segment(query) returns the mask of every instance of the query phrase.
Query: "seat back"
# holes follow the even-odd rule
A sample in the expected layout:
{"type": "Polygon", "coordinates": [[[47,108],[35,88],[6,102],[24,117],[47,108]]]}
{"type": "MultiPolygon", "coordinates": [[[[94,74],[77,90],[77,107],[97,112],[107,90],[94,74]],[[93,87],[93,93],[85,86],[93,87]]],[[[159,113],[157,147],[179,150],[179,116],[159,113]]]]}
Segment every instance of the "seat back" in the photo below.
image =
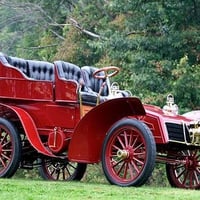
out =
{"type": "MultiPolygon", "coordinates": [[[[98,68],[89,66],[85,66],[81,68],[82,73],[83,75],[83,79],[86,86],[87,87],[91,89],[93,91],[97,93],[99,93],[101,87],[102,87],[104,81],[105,83],[106,79],[102,80],[104,79],[98,79],[93,76],[93,74],[97,69],[98,71],[98,68]]],[[[108,96],[109,92],[107,84],[105,84],[102,91],[100,95],[103,96],[108,96]]],[[[104,75],[104,72],[100,72],[99,75],[104,75]]]]}
{"type": "Polygon", "coordinates": [[[37,80],[44,80],[53,81],[54,79],[54,65],[51,63],[43,61],[27,60],[29,71],[29,77],[37,80]]]}
{"type": "Polygon", "coordinates": [[[54,64],[56,65],[58,72],[59,77],[67,80],[71,80],[75,81],[79,84],[83,82],[83,80],[81,70],[78,66],[68,62],[62,61],[55,61],[54,64]]]}
{"type": "Polygon", "coordinates": [[[7,64],[8,63],[7,58],[9,56],[2,54],[4,53],[0,52],[0,62],[4,64],[7,64]]]}
{"type": "Polygon", "coordinates": [[[24,59],[15,57],[7,56],[6,58],[9,64],[17,68],[21,71],[27,76],[29,77],[29,73],[28,64],[26,60],[24,59]]]}
{"type": "Polygon", "coordinates": [[[27,76],[27,77],[38,80],[44,80],[53,81],[54,79],[54,65],[51,63],[43,61],[27,60],[21,58],[9,56],[3,55],[5,54],[0,53],[1,60],[5,63],[6,61],[12,66],[17,68],[27,76]]]}

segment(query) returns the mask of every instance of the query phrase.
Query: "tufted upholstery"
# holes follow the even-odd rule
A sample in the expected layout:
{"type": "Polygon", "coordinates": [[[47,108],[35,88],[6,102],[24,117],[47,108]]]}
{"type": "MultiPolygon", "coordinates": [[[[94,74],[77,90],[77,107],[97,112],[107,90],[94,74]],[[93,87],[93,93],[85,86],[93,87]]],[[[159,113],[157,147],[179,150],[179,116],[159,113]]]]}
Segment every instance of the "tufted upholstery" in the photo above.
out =
{"type": "Polygon", "coordinates": [[[78,84],[83,82],[81,71],[79,67],[71,63],[62,61],[56,61],[53,63],[57,66],[59,77],[62,78],[63,78],[67,80],[73,80],[77,82],[78,84]]]}
{"type": "MultiPolygon", "coordinates": [[[[97,93],[99,93],[100,89],[101,88],[103,83],[105,80],[95,78],[93,75],[93,74],[97,69],[98,71],[98,68],[86,66],[85,66],[81,68],[85,85],[93,91],[97,93]]],[[[100,95],[103,96],[108,96],[108,91],[109,93],[108,89],[107,84],[106,84],[103,89],[100,95]]],[[[104,72],[100,72],[102,73],[99,73],[99,75],[104,75],[104,72]]]]}
{"type": "Polygon", "coordinates": [[[79,67],[71,63],[62,61],[55,61],[54,63],[58,70],[59,77],[64,79],[66,80],[70,80],[74,81],[78,84],[82,83],[80,84],[82,85],[81,90],[81,99],[84,104],[94,105],[98,102],[97,101],[98,94],[90,88],[88,86],[84,81],[83,72],[79,67]]]}
{"type": "Polygon", "coordinates": [[[13,66],[21,70],[25,75],[29,76],[29,72],[28,68],[27,61],[21,58],[14,57],[8,56],[7,59],[8,63],[13,66]]]}
{"type": "Polygon", "coordinates": [[[4,64],[8,64],[8,56],[4,54],[1,52],[0,53],[0,61],[4,64]]]}
{"type": "Polygon", "coordinates": [[[46,80],[53,81],[54,79],[54,66],[53,64],[48,62],[42,61],[27,60],[29,71],[29,77],[37,80],[46,80]]]}
{"type": "Polygon", "coordinates": [[[38,80],[44,80],[53,81],[54,79],[54,65],[51,63],[43,61],[26,60],[24,59],[15,57],[7,56],[1,53],[0,54],[0,58],[3,63],[6,63],[6,61],[12,66],[16,67],[17,68],[30,78],[38,80]]]}
{"type": "MultiPolygon", "coordinates": [[[[82,92],[82,97],[86,103],[92,105],[96,105],[97,101],[101,102],[99,103],[106,101],[108,93],[109,93],[107,84],[105,84],[101,93],[99,97],[99,93],[101,86],[102,88],[103,83],[105,80],[95,78],[93,75],[93,74],[98,68],[86,66],[85,66],[81,68],[82,73],[85,86],[84,91],[86,91],[87,92],[82,92]]],[[[103,73],[103,72],[99,74],[100,75],[104,74],[103,73]]]]}

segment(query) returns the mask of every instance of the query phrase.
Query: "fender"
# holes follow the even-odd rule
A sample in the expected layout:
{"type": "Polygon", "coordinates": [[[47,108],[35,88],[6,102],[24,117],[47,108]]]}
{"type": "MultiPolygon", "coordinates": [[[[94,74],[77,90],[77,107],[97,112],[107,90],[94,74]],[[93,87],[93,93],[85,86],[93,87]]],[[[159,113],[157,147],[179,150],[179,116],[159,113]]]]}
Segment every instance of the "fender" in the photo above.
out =
{"type": "Polygon", "coordinates": [[[129,97],[125,98],[118,98],[107,101],[95,107],[86,114],[80,121],[75,128],[74,133],[70,142],[69,146],[68,157],[69,155],[69,160],[77,162],[90,163],[96,163],[100,161],[101,153],[103,142],[107,132],[112,125],[116,122],[124,117],[132,116],[145,115],[145,111],[143,106],[141,102],[138,98],[134,97],[129,97]]]}
{"type": "Polygon", "coordinates": [[[20,120],[25,131],[25,133],[30,143],[38,152],[43,154],[47,156],[55,157],[55,155],[54,155],[46,148],[45,147],[42,142],[40,138],[36,127],[33,120],[29,114],[24,110],[18,107],[14,106],[9,106],[4,104],[0,104],[10,109],[15,112],[20,120]]]}

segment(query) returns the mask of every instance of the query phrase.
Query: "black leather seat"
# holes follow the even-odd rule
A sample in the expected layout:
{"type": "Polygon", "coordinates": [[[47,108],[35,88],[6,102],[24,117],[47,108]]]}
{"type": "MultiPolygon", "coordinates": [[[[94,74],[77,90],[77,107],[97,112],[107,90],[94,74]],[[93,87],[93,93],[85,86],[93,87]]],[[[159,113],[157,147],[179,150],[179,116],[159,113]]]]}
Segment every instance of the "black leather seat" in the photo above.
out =
{"type": "Polygon", "coordinates": [[[26,60],[24,59],[15,57],[7,56],[6,58],[9,64],[17,68],[21,71],[27,76],[29,77],[29,73],[28,64],[26,60]]]}
{"type": "Polygon", "coordinates": [[[9,56],[4,55],[1,51],[0,54],[0,59],[1,63],[6,64],[8,63],[7,58],[9,56]]]}
{"type": "MultiPolygon", "coordinates": [[[[100,88],[100,84],[98,79],[95,80],[92,75],[96,68],[85,67],[81,68],[71,63],[62,61],[55,61],[54,63],[58,71],[58,74],[60,78],[67,80],[74,81],[76,82],[79,89],[82,88],[79,91],[81,95],[81,100],[83,104],[92,105],[96,105],[97,101],[98,93],[100,88]]],[[[102,91],[105,92],[106,92],[106,90],[102,91]]],[[[100,82],[104,82],[102,81],[100,80],[100,82]]]]}
{"type": "MultiPolygon", "coordinates": [[[[85,66],[81,68],[81,70],[83,75],[83,79],[85,84],[85,89],[84,87],[85,92],[82,95],[86,103],[94,105],[96,105],[99,100],[99,103],[106,101],[107,99],[106,97],[108,96],[109,92],[107,84],[104,84],[106,80],[107,79],[98,79],[93,76],[93,73],[99,68],[89,66],[85,66]],[[100,95],[99,93],[100,91],[100,95]]],[[[99,75],[104,75],[104,72],[100,72],[99,75]]]]}
{"type": "Polygon", "coordinates": [[[29,71],[29,77],[37,80],[41,80],[54,81],[54,66],[53,64],[48,62],[42,61],[27,60],[29,71]]]}
{"type": "Polygon", "coordinates": [[[9,56],[3,55],[5,54],[0,53],[1,59],[5,64],[6,60],[10,65],[17,68],[21,71],[28,77],[33,79],[40,80],[54,81],[54,65],[51,63],[43,61],[27,60],[20,58],[9,56]]]}
{"type": "Polygon", "coordinates": [[[83,82],[82,74],[80,68],[79,66],[78,68],[78,66],[68,62],[60,61],[55,61],[54,63],[56,66],[58,70],[59,77],[64,79],[74,81],[78,83],[76,84],[82,84],[83,82]]]}

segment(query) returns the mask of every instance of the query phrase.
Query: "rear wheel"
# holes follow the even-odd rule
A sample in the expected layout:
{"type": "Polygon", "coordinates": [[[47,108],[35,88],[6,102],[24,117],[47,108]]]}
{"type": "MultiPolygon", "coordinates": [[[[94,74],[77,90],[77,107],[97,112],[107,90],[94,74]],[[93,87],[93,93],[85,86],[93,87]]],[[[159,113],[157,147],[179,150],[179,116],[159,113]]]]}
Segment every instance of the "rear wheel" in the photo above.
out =
{"type": "Polygon", "coordinates": [[[65,159],[61,159],[57,160],[53,159],[42,159],[41,161],[41,165],[39,168],[39,173],[43,179],[50,180],[61,181],[80,180],[81,180],[86,170],[87,165],[83,163],[70,162],[65,159]]]}
{"type": "Polygon", "coordinates": [[[103,170],[107,179],[111,184],[115,184],[121,186],[140,186],[144,184],[152,173],[155,163],[156,151],[156,147],[154,139],[151,132],[147,126],[143,123],[137,120],[133,119],[122,119],[115,124],[109,131],[106,137],[103,145],[102,158],[102,164],[103,170]]]}
{"type": "Polygon", "coordinates": [[[180,160],[180,164],[175,165],[167,164],[166,167],[166,171],[168,180],[171,185],[171,186],[180,188],[199,189],[200,187],[200,150],[198,149],[194,150],[190,150],[182,151],[177,153],[177,160],[180,160]]]}
{"type": "Polygon", "coordinates": [[[16,129],[11,122],[3,118],[0,118],[0,177],[4,177],[8,178],[12,176],[13,176],[17,169],[18,169],[21,158],[21,142],[20,137],[16,129]]]}

